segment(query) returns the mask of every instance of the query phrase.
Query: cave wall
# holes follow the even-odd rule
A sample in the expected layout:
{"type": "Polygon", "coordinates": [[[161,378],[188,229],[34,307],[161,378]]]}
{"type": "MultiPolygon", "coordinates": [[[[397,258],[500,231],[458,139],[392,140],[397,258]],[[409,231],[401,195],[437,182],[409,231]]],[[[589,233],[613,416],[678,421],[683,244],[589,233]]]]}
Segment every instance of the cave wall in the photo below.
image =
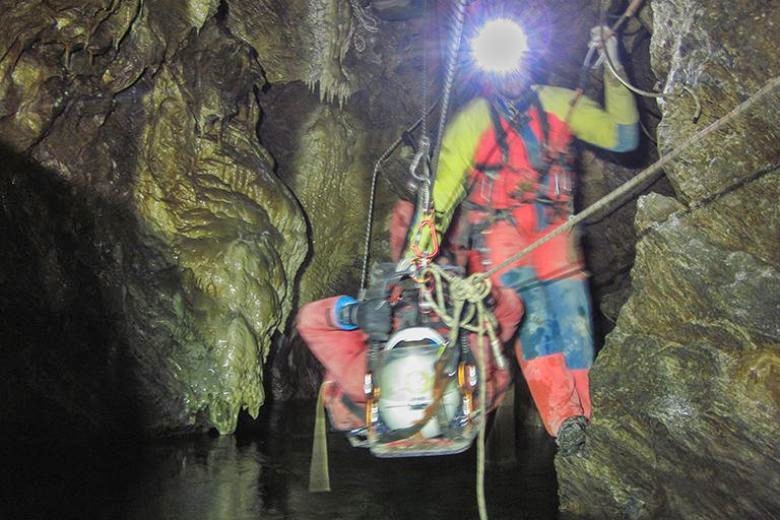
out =
{"type": "Polygon", "coordinates": [[[218,1],[127,1],[111,2],[1,2],[5,28],[0,37],[0,142],[2,146],[2,231],[11,246],[2,248],[3,393],[9,408],[3,434],[46,434],[49,421],[85,435],[165,433],[216,427],[223,432],[232,431],[241,408],[256,416],[264,399],[262,368],[274,335],[282,332],[292,308],[292,283],[308,249],[305,220],[296,199],[273,172],[273,161],[255,135],[261,112],[256,93],[266,83],[255,50],[229,33],[220,20],[225,16],[218,1]]]}
{"type": "MultiPolygon", "coordinates": [[[[398,147],[377,169],[373,212],[369,214],[372,183],[378,160],[401,135],[422,115],[423,106],[433,104],[433,85],[437,80],[438,61],[435,49],[424,50],[434,43],[439,21],[432,17],[388,22],[374,18],[371,23],[363,19],[371,13],[368,9],[363,16],[354,15],[339,24],[326,24],[339,51],[325,54],[331,56],[328,74],[315,80],[302,69],[291,70],[287,63],[260,100],[267,111],[260,130],[261,139],[277,160],[277,173],[294,192],[308,218],[311,240],[311,251],[300,277],[297,302],[303,303],[337,293],[357,294],[361,279],[369,218],[372,222],[368,261],[388,261],[387,228],[389,211],[399,196],[414,198],[407,185],[411,148],[406,144],[398,147]],[[422,75],[427,65],[428,75],[422,75]]],[[[420,130],[409,132],[410,139],[416,143],[420,130]]],[[[426,117],[430,127],[435,124],[436,113],[426,117]]]]}
{"type": "MultiPolygon", "coordinates": [[[[778,373],[780,366],[780,220],[778,211],[780,142],[780,85],[775,87],[730,123],[690,147],[663,169],[674,190],[673,196],[653,194],[640,198],[635,223],[638,240],[630,296],[591,371],[595,415],[588,431],[586,451],[580,456],[556,459],[562,510],[576,518],[774,518],[780,512],[777,432],[780,416],[778,373]]],[[[780,73],[780,61],[775,50],[780,8],[773,2],[656,0],[643,7],[653,21],[651,52],[653,70],[668,97],[659,102],[662,118],[657,129],[659,154],[667,153],[756,93],[780,73]],[[688,86],[701,103],[701,116],[695,121],[696,100],[681,89],[688,86]]]]}
{"type": "MultiPolygon", "coordinates": [[[[331,0],[266,1],[132,1],[50,2],[0,3],[7,28],[0,37],[1,228],[9,246],[0,250],[3,364],[0,390],[10,406],[3,434],[47,436],[50,424],[85,435],[151,435],[216,428],[223,433],[232,432],[242,409],[256,417],[265,397],[264,365],[274,344],[283,344],[296,305],[335,292],[357,292],[362,267],[372,170],[376,160],[430,102],[421,90],[422,35],[437,23],[434,18],[381,22],[362,3],[331,0]]],[[[409,149],[404,148],[383,166],[374,213],[372,260],[387,258],[386,215],[405,183],[409,149]]]]}

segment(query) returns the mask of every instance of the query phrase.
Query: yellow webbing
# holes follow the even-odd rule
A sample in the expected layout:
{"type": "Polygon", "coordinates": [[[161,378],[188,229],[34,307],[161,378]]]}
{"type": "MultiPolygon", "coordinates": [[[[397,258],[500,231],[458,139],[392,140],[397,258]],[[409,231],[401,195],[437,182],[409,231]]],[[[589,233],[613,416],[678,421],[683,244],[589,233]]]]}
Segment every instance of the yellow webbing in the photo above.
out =
{"type": "Polygon", "coordinates": [[[327,492],[331,491],[330,485],[328,461],[327,442],[326,422],[323,391],[324,383],[320,388],[317,400],[314,429],[313,434],[312,453],[310,462],[309,481],[309,492],[327,492]]]}

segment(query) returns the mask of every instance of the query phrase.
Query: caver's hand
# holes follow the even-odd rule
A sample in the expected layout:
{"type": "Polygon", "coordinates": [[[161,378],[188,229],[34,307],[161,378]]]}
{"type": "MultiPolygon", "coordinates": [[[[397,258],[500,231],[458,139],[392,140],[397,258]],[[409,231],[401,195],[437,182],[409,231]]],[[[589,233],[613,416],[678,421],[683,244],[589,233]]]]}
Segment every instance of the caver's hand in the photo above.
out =
{"type": "Polygon", "coordinates": [[[358,303],[355,314],[355,323],[369,336],[372,341],[384,341],[388,339],[392,324],[391,319],[392,314],[390,305],[387,300],[378,298],[365,300],[358,303]]]}
{"type": "Polygon", "coordinates": [[[588,47],[595,47],[599,51],[601,55],[595,65],[601,64],[604,59],[604,51],[613,65],[617,68],[621,67],[621,63],[619,59],[618,44],[615,34],[608,26],[595,26],[590,30],[591,38],[588,47]]]}

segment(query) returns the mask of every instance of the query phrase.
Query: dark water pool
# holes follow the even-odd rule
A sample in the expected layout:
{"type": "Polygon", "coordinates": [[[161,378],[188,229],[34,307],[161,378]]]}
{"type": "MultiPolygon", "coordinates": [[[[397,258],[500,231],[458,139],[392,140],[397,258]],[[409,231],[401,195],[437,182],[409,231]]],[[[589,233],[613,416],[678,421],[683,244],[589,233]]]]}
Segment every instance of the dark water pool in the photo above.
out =
{"type": "MultiPolygon", "coordinates": [[[[307,488],[312,436],[313,404],[299,403],[264,411],[263,419],[249,425],[233,436],[200,436],[138,444],[77,445],[61,442],[45,446],[5,447],[0,505],[0,519],[125,519],[240,520],[257,519],[338,520],[475,519],[479,517],[476,494],[476,449],[456,455],[405,459],[378,459],[362,449],[352,448],[340,434],[329,433],[331,493],[310,493],[307,488]]],[[[519,434],[516,465],[499,467],[488,465],[485,475],[485,490],[488,513],[490,519],[555,519],[557,504],[552,445],[541,429],[532,425],[519,434]]]]}

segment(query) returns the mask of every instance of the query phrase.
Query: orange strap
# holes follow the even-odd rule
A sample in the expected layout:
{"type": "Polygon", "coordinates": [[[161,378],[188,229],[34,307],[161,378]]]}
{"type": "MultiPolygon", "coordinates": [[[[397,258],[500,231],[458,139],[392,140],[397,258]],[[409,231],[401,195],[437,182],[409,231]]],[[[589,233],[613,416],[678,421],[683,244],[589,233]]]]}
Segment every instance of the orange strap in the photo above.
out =
{"type": "Polygon", "coordinates": [[[416,240],[412,241],[411,248],[416,258],[416,262],[421,263],[429,261],[437,256],[439,249],[439,242],[435,226],[434,212],[430,211],[423,214],[417,226],[415,236],[419,237],[425,228],[429,228],[431,236],[430,244],[428,249],[424,250],[419,247],[416,240]]]}

